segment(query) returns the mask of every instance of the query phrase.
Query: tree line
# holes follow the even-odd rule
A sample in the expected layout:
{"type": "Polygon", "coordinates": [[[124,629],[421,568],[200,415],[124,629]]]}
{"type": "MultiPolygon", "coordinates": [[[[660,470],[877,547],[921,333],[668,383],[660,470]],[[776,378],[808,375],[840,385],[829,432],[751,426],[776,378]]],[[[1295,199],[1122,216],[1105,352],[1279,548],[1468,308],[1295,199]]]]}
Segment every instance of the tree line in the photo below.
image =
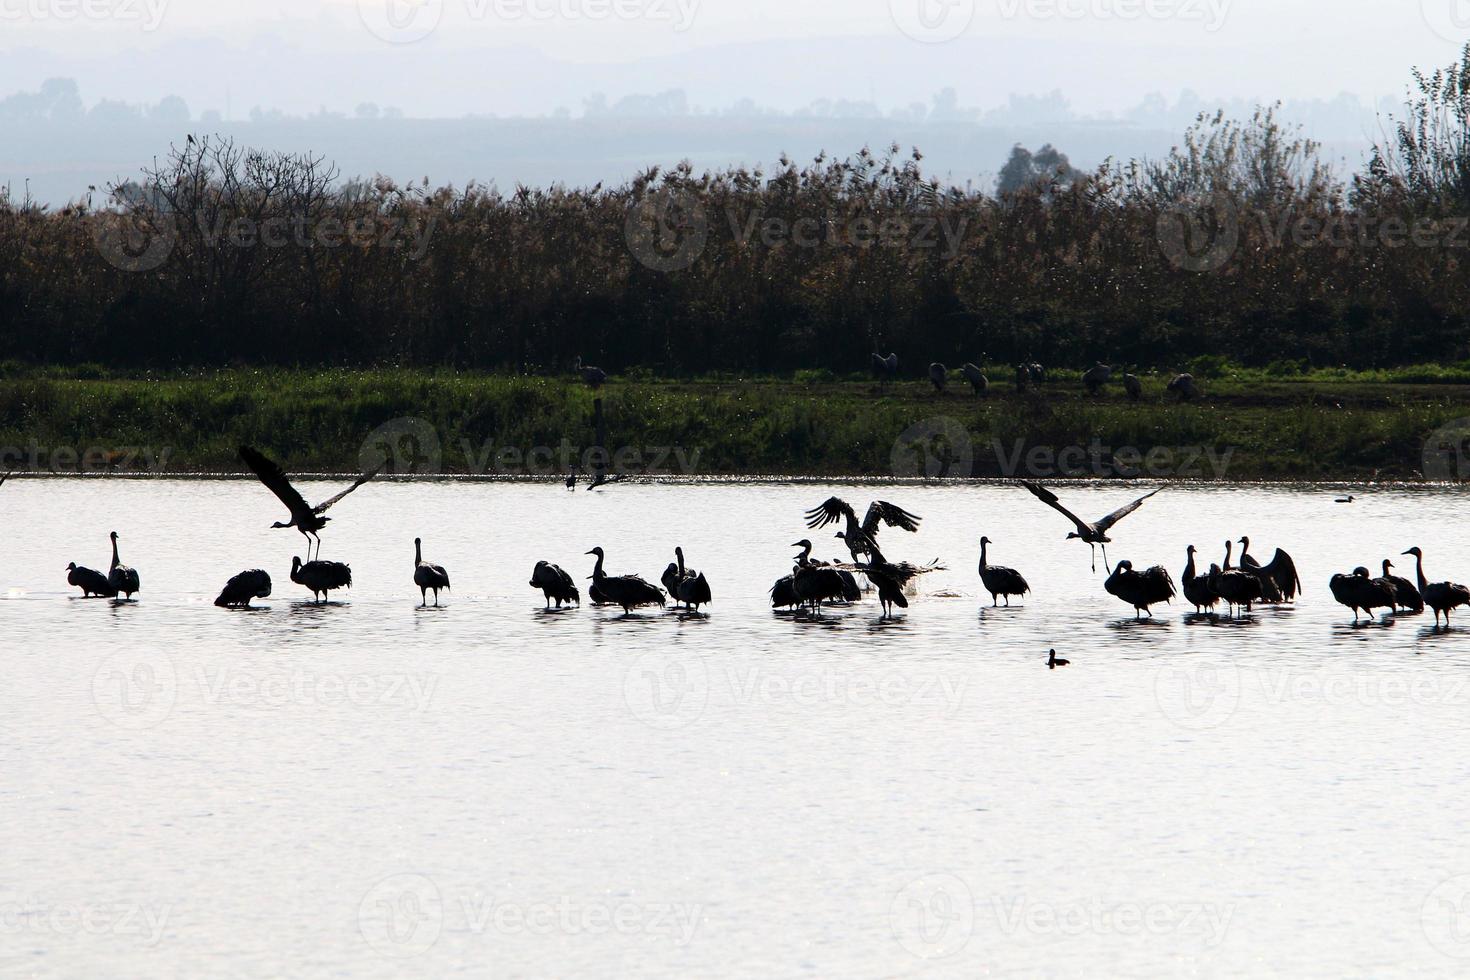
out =
{"type": "Polygon", "coordinates": [[[612,370],[688,375],[716,372],[865,371],[872,353],[894,351],[916,375],[932,360],[1180,368],[1199,358],[1365,367],[1470,359],[1470,275],[1470,47],[1453,67],[1414,75],[1411,100],[1362,173],[1342,179],[1320,160],[1317,144],[1264,108],[1245,121],[1205,115],[1162,160],[1110,161],[1091,173],[1037,156],[1032,175],[996,195],[945,185],[923,172],[922,153],[891,148],[759,169],[647,171],[618,186],[517,188],[403,186],[384,178],[344,181],[329,162],[311,155],[258,152],[218,137],[191,137],[136,177],[59,210],[41,207],[7,190],[0,200],[0,357],[49,364],[99,363],[163,369],[215,365],[434,365],[531,373],[564,370],[577,355],[612,370]]]}

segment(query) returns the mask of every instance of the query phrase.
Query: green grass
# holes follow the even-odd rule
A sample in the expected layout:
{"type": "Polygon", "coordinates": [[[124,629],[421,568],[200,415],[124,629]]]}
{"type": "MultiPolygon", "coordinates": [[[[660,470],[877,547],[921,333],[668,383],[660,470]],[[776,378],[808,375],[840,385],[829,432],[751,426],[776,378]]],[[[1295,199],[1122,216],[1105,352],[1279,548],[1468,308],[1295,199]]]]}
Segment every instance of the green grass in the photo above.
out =
{"type": "MultiPolygon", "coordinates": [[[[1318,371],[1297,375],[1226,365],[1201,372],[1202,400],[1181,406],[1163,395],[1164,376],[1145,376],[1145,399],[1130,404],[1117,384],[1093,399],[1074,381],[1055,381],[1041,393],[1019,397],[996,368],[992,398],[976,400],[962,382],[937,396],[927,382],[903,381],[880,390],[871,380],[841,379],[822,371],[803,372],[795,378],[616,379],[602,391],[610,447],[632,446],[643,453],[632,471],[647,470],[662,447],[682,447],[686,457],[664,459],[664,472],[733,475],[894,476],[894,449],[901,433],[929,419],[965,432],[978,476],[1027,475],[1004,467],[1003,460],[1075,446],[1172,454],[1143,475],[1243,479],[1414,479],[1421,467],[1426,439],[1447,422],[1470,416],[1470,366],[1430,366],[1366,373],[1318,371]]],[[[0,448],[36,449],[39,469],[100,468],[90,448],[112,453],[108,467],[196,472],[240,471],[235,448],[242,442],[260,446],[297,472],[345,472],[359,467],[368,435],[393,420],[420,419],[436,433],[443,473],[554,473],[593,442],[593,393],[565,377],[536,378],[405,370],[340,371],[234,370],[151,377],[91,369],[23,369],[0,364],[0,448]],[[516,456],[495,458],[503,447],[523,455],[538,445],[549,449],[531,465],[516,456]],[[149,453],[127,460],[128,451],[144,448],[149,453]]],[[[1118,471],[1106,454],[1100,467],[1082,457],[1082,474],[1118,471]]],[[[964,457],[964,446],[938,443],[933,458],[964,457]]],[[[33,464],[8,449],[0,465],[23,469],[33,464]]],[[[952,463],[947,475],[962,476],[963,463],[952,463]]],[[[899,476],[924,472],[899,465],[899,476]]]]}

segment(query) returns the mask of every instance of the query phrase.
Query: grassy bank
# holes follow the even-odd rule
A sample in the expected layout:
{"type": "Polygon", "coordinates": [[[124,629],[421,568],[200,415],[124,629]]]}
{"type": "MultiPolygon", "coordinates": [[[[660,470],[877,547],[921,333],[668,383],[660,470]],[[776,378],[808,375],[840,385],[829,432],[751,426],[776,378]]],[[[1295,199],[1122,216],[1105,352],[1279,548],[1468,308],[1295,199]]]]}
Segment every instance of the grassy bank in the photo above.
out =
{"type": "MultiPolygon", "coordinates": [[[[1393,382],[1360,377],[1238,377],[1228,374],[1205,381],[1202,399],[1182,406],[1164,394],[1164,377],[1146,375],[1143,401],[1130,403],[1117,385],[1092,398],[1074,381],[1057,381],[1025,396],[1002,384],[981,401],[960,383],[938,396],[926,382],[903,381],[881,390],[871,381],[804,379],[614,380],[602,390],[609,449],[625,448],[617,467],[633,473],[876,476],[1132,475],[1241,479],[1415,479],[1423,467],[1425,441],[1448,422],[1470,416],[1470,387],[1458,384],[1393,382]]],[[[346,472],[395,443],[397,471],[553,475],[594,445],[593,392],[566,378],[518,378],[414,371],[308,372],[243,370],[173,377],[64,378],[44,370],[0,379],[0,443],[6,468],[60,472],[95,471],[239,472],[236,445],[251,442],[284,459],[294,472],[346,472]]],[[[1441,381],[1441,369],[1423,368],[1415,375],[1441,381]]]]}

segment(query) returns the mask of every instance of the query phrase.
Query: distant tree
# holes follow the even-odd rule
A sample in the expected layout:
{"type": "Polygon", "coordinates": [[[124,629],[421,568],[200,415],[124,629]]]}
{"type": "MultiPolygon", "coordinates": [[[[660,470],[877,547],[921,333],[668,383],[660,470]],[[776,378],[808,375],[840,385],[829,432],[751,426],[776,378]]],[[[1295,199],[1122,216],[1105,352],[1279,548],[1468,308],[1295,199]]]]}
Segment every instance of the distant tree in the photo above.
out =
{"type": "Polygon", "coordinates": [[[157,122],[179,125],[186,124],[191,121],[191,114],[186,102],[180,96],[170,95],[161,100],[158,104],[150,109],[147,114],[150,119],[157,122]]]}
{"type": "Polygon", "coordinates": [[[1066,156],[1048,143],[1034,154],[1018,143],[1014,146],[1010,157],[1000,172],[997,183],[997,192],[1001,195],[1016,194],[1032,186],[1057,184],[1063,187],[1071,185],[1078,175],[1066,156]]]}
{"type": "Polygon", "coordinates": [[[365,102],[357,105],[355,109],[355,113],[356,118],[364,120],[375,120],[380,118],[381,114],[381,108],[375,103],[369,102],[365,102]]]}

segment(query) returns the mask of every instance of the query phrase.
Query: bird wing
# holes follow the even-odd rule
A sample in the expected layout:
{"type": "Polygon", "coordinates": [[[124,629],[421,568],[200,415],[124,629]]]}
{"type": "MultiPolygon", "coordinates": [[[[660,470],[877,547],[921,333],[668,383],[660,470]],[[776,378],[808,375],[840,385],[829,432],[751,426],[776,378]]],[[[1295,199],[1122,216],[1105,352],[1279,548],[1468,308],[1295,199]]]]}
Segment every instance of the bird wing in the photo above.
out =
{"type": "Polygon", "coordinates": [[[343,491],[316,506],[311,511],[315,514],[320,515],[358,488],[378,475],[387,464],[387,458],[374,469],[360,476],[353,484],[343,491]]]}
{"type": "Polygon", "coordinates": [[[1163,488],[1159,488],[1130,503],[1095,522],[1095,528],[1104,533],[1116,523],[1136,510],[1149,498],[1159,492],[1163,488]]]}
{"type": "Polygon", "coordinates": [[[814,529],[828,525],[846,517],[851,520],[855,521],[855,513],[849,504],[835,496],[830,498],[818,507],[806,512],[804,516],[807,522],[807,526],[814,529]]]}
{"type": "Polygon", "coordinates": [[[1290,555],[1278,548],[1271,562],[1263,568],[1264,573],[1270,577],[1284,595],[1292,598],[1300,588],[1299,576],[1293,560],[1290,555]]]}
{"type": "Polygon", "coordinates": [[[1056,495],[1042,485],[1022,480],[1022,485],[1035,496],[1068,518],[1084,533],[1090,533],[1093,528],[1062,505],[1056,495]]]}
{"type": "Polygon", "coordinates": [[[915,533],[922,518],[888,502],[879,500],[872,503],[866,513],[861,529],[870,539],[878,533],[880,522],[915,533]]]}
{"type": "Polygon", "coordinates": [[[285,472],[281,466],[249,446],[240,446],[239,455],[266,487],[274,493],[293,515],[312,510],[299,493],[289,482],[285,472]]]}

